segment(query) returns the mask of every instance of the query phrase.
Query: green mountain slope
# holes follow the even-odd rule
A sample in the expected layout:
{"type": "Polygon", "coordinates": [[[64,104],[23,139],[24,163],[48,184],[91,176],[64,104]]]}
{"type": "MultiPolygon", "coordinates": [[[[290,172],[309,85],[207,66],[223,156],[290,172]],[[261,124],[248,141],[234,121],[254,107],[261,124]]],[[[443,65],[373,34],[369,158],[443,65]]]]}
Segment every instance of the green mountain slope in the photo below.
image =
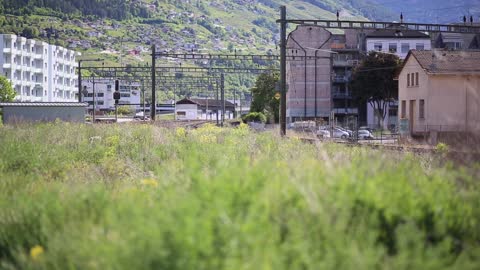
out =
{"type": "MultiPolygon", "coordinates": [[[[16,34],[47,41],[79,51],[84,59],[100,57],[106,61],[105,65],[147,65],[150,61],[150,48],[153,43],[161,50],[180,52],[195,50],[203,52],[226,52],[236,50],[240,53],[275,53],[275,45],[278,41],[278,26],[275,21],[279,15],[278,7],[283,4],[287,4],[289,16],[299,18],[335,18],[336,9],[343,9],[342,14],[353,16],[358,14],[348,6],[342,7],[330,0],[320,1],[304,1],[234,0],[225,1],[129,0],[0,0],[0,32],[16,34]]],[[[227,90],[232,89],[247,91],[253,84],[255,76],[245,75],[237,75],[227,77],[227,90]]],[[[239,63],[229,63],[218,61],[209,64],[216,66],[224,65],[265,66],[272,63],[259,62],[239,63]]],[[[175,65],[181,61],[162,60],[161,64],[175,65]]],[[[199,61],[194,65],[206,65],[207,63],[199,61]]]]}
{"type": "Polygon", "coordinates": [[[341,10],[343,16],[352,18],[363,19],[350,0],[337,1],[327,0],[287,1],[257,0],[203,1],[147,0],[116,0],[112,1],[98,0],[0,0],[4,13],[13,16],[4,16],[0,21],[2,32],[11,32],[34,38],[46,39],[51,38],[60,45],[68,46],[88,53],[106,51],[113,55],[128,57],[128,51],[155,43],[160,47],[177,50],[194,48],[211,51],[231,49],[254,51],[267,51],[275,47],[278,26],[275,22],[278,16],[278,6],[288,5],[288,16],[299,18],[335,18],[336,10],[341,10]]]}
{"type": "MultiPolygon", "coordinates": [[[[276,45],[278,41],[278,26],[275,21],[279,16],[279,5],[286,5],[288,18],[336,19],[337,9],[342,19],[350,19],[363,20],[367,19],[398,20],[398,11],[403,8],[398,1],[382,0],[216,0],[209,1],[198,0],[0,0],[0,33],[13,33],[31,38],[40,39],[76,50],[82,53],[82,58],[105,58],[106,65],[119,64],[143,65],[148,64],[151,44],[156,44],[160,50],[182,52],[194,50],[204,52],[220,52],[224,53],[235,50],[240,53],[276,53],[276,45]]],[[[447,0],[431,1],[406,0],[408,9],[405,13],[407,20],[414,21],[422,18],[408,15],[410,10],[432,9],[436,3],[444,4],[447,0]]],[[[244,76],[238,75],[228,85],[245,91],[253,84],[252,76],[244,76]]],[[[216,62],[215,65],[269,65],[263,62],[251,63],[226,63],[216,62]]],[[[465,0],[465,5],[480,2],[480,0],[465,0]]],[[[179,64],[174,60],[163,60],[164,64],[179,64]]],[[[471,13],[479,8],[480,4],[470,8],[471,13]]],[[[197,62],[196,65],[205,65],[205,62],[197,62]]]]}

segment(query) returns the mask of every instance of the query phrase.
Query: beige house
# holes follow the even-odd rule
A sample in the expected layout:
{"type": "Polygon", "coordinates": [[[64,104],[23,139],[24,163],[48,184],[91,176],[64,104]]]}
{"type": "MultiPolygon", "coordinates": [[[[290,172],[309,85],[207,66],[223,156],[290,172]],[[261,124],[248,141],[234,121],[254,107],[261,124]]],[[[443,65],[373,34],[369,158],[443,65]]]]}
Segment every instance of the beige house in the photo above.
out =
{"type": "Polygon", "coordinates": [[[417,135],[428,136],[434,140],[441,134],[456,133],[480,134],[480,51],[419,51],[411,50],[405,60],[404,65],[398,77],[399,81],[399,116],[400,126],[407,128],[412,137],[417,135]]]}

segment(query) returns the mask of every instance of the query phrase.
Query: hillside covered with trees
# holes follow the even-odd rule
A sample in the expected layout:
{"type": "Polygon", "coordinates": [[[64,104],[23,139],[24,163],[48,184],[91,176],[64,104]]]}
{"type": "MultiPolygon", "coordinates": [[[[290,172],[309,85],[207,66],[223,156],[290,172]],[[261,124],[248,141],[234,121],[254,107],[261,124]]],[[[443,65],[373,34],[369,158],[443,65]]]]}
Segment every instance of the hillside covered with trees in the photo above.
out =
{"type": "Polygon", "coordinates": [[[0,4],[3,8],[5,13],[16,15],[25,15],[38,14],[64,16],[66,17],[74,15],[91,15],[103,18],[110,18],[118,20],[122,20],[135,17],[147,18],[151,15],[148,11],[147,6],[141,1],[115,0],[0,0],[0,4]]]}

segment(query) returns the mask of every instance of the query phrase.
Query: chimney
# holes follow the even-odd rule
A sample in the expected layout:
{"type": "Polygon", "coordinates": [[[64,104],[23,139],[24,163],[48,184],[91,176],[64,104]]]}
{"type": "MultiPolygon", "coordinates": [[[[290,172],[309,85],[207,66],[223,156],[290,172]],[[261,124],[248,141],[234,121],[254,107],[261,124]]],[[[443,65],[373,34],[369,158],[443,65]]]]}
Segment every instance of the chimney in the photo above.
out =
{"type": "Polygon", "coordinates": [[[435,71],[436,67],[436,65],[435,61],[436,61],[435,53],[436,52],[432,51],[432,64],[430,66],[431,71],[435,71]]]}

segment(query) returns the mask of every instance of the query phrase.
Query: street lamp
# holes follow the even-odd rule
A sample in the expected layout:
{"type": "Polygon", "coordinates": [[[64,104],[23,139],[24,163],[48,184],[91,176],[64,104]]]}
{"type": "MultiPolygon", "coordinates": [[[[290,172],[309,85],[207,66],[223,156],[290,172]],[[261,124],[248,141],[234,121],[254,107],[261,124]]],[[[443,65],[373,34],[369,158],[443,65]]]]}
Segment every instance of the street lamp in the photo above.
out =
{"type": "Polygon", "coordinates": [[[99,59],[88,59],[78,60],[78,101],[81,102],[82,102],[82,83],[81,66],[82,62],[97,62],[104,61],[104,59],[97,58],[99,59]]]}

